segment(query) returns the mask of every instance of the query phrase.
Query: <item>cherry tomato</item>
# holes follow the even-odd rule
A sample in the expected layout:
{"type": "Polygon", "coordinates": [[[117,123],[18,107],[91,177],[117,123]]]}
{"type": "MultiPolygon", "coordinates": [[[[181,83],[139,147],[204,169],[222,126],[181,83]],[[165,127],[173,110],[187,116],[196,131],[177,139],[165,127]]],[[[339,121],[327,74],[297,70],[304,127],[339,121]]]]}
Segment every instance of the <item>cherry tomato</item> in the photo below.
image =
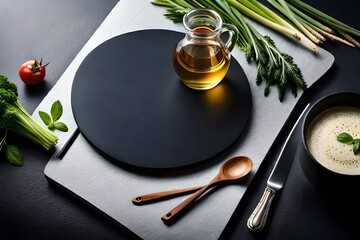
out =
{"type": "Polygon", "coordinates": [[[43,66],[41,61],[39,62],[35,60],[29,60],[20,66],[19,71],[19,75],[21,79],[25,84],[30,85],[34,85],[39,84],[43,82],[46,74],[46,68],[47,64],[43,66]]]}

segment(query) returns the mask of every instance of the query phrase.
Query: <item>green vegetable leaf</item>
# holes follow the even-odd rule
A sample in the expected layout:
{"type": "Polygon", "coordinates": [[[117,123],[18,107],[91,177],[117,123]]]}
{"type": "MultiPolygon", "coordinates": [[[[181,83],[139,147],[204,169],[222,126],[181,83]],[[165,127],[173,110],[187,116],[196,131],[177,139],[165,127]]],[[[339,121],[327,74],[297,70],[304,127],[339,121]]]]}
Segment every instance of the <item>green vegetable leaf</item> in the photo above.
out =
{"type": "Polygon", "coordinates": [[[12,145],[6,145],[5,152],[7,161],[13,165],[18,166],[23,166],[24,160],[23,161],[23,156],[21,152],[16,146],[12,145]]]}
{"type": "Polygon", "coordinates": [[[337,140],[342,143],[348,144],[352,144],[353,142],[353,138],[350,134],[343,132],[344,133],[339,133],[341,134],[337,135],[337,140]]]}
{"type": "Polygon", "coordinates": [[[67,132],[68,130],[68,128],[66,124],[62,122],[54,122],[54,128],[55,128],[60,131],[67,132]]]}
{"type": "Polygon", "coordinates": [[[359,152],[360,144],[360,139],[355,139],[353,142],[353,151],[355,155],[359,152]]]}
{"type": "Polygon", "coordinates": [[[58,100],[54,102],[51,108],[51,115],[54,122],[58,120],[62,115],[63,111],[63,108],[61,102],[58,100]]]}
{"type": "Polygon", "coordinates": [[[51,111],[51,117],[49,114],[42,111],[39,111],[39,114],[42,119],[46,125],[47,125],[49,130],[53,131],[57,130],[55,129],[65,132],[69,131],[68,130],[68,128],[66,124],[62,122],[58,122],[57,120],[62,116],[63,112],[63,108],[61,102],[58,100],[52,104],[51,111]]]}
{"type": "Polygon", "coordinates": [[[52,122],[48,125],[48,129],[51,129],[49,130],[54,131],[56,129],[53,122],[52,122]]]}
{"type": "Polygon", "coordinates": [[[340,142],[345,143],[343,144],[353,145],[353,151],[355,155],[359,152],[360,144],[360,140],[359,138],[355,139],[349,134],[344,132],[337,136],[337,140],[340,142]]]}
{"type": "Polygon", "coordinates": [[[41,111],[39,111],[39,115],[43,122],[44,122],[48,127],[51,122],[51,119],[50,115],[45,112],[41,111]]]}

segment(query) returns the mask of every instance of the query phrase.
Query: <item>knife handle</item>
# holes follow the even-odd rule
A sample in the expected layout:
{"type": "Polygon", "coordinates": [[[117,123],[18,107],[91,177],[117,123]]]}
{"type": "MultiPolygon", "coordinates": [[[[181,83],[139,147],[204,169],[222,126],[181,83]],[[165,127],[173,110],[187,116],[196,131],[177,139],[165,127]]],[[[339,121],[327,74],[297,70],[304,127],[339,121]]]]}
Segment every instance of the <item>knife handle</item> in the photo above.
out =
{"type": "Polygon", "coordinates": [[[250,216],[247,222],[247,227],[252,231],[260,231],[264,228],[268,215],[273,199],[275,195],[275,191],[272,189],[268,187],[266,187],[261,199],[251,215],[250,216]]]}

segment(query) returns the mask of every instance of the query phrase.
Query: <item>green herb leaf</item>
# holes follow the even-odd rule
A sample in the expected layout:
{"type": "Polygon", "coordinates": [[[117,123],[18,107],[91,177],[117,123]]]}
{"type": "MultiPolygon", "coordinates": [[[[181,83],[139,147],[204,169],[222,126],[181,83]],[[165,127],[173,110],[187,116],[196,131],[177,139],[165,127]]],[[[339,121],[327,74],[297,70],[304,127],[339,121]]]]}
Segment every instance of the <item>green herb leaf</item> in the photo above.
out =
{"type": "Polygon", "coordinates": [[[45,112],[41,111],[39,111],[39,115],[42,120],[44,123],[45,124],[48,126],[51,122],[51,118],[50,115],[45,112]]]}
{"type": "Polygon", "coordinates": [[[68,128],[66,124],[62,122],[54,122],[54,124],[53,124],[56,129],[60,131],[67,132],[68,130],[68,128]]]}
{"type": "Polygon", "coordinates": [[[7,161],[13,165],[18,166],[23,166],[24,160],[23,161],[23,156],[21,152],[16,146],[12,145],[6,145],[5,152],[7,161]]]}
{"type": "Polygon", "coordinates": [[[56,129],[53,122],[52,122],[48,125],[48,129],[51,129],[49,130],[54,131],[56,129]]]}
{"type": "Polygon", "coordinates": [[[42,111],[39,111],[39,114],[42,119],[46,125],[47,125],[49,130],[53,131],[57,130],[55,129],[65,132],[69,131],[68,130],[68,128],[66,124],[62,122],[57,122],[58,119],[62,116],[63,112],[63,108],[61,102],[58,100],[52,104],[51,111],[51,117],[49,114],[42,111]]]}
{"type": "Polygon", "coordinates": [[[343,132],[344,133],[340,133],[337,137],[337,140],[342,143],[348,144],[352,144],[353,142],[353,138],[350,134],[343,132]]]}
{"type": "Polygon", "coordinates": [[[355,139],[353,142],[353,151],[355,155],[359,152],[360,144],[360,139],[355,139]]]}
{"type": "Polygon", "coordinates": [[[51,108],[51,115],[54,122],[58,120],[62,115],[63,111],[63,109],[62,105],[59,100],[58,100],[54,102],[51,108]]]}

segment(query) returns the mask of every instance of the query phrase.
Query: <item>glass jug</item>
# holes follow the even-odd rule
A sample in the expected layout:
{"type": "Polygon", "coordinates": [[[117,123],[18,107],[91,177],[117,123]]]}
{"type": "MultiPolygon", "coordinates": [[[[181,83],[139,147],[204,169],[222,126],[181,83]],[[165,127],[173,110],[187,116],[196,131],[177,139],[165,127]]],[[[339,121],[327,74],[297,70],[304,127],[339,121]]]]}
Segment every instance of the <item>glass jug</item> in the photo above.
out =
{"type": "Polygon", "coordinates": [[[185,14],[183,20],[183,24],[185,28],[185,36],[176,46],[173,52],[173,65],[176,72],[181,81],[187,86],[193,89],[200,90],[205,90],[213,88],[220,83],[225,76],[230,66],[230,53],[235,46],[238,35],[238,30],[232,25],[223,23],[219,14],[211,9],[194,9],[185,14]],[[224,32],[228,32],[228,38],[225,44],[220,37],[224,32]]]}

